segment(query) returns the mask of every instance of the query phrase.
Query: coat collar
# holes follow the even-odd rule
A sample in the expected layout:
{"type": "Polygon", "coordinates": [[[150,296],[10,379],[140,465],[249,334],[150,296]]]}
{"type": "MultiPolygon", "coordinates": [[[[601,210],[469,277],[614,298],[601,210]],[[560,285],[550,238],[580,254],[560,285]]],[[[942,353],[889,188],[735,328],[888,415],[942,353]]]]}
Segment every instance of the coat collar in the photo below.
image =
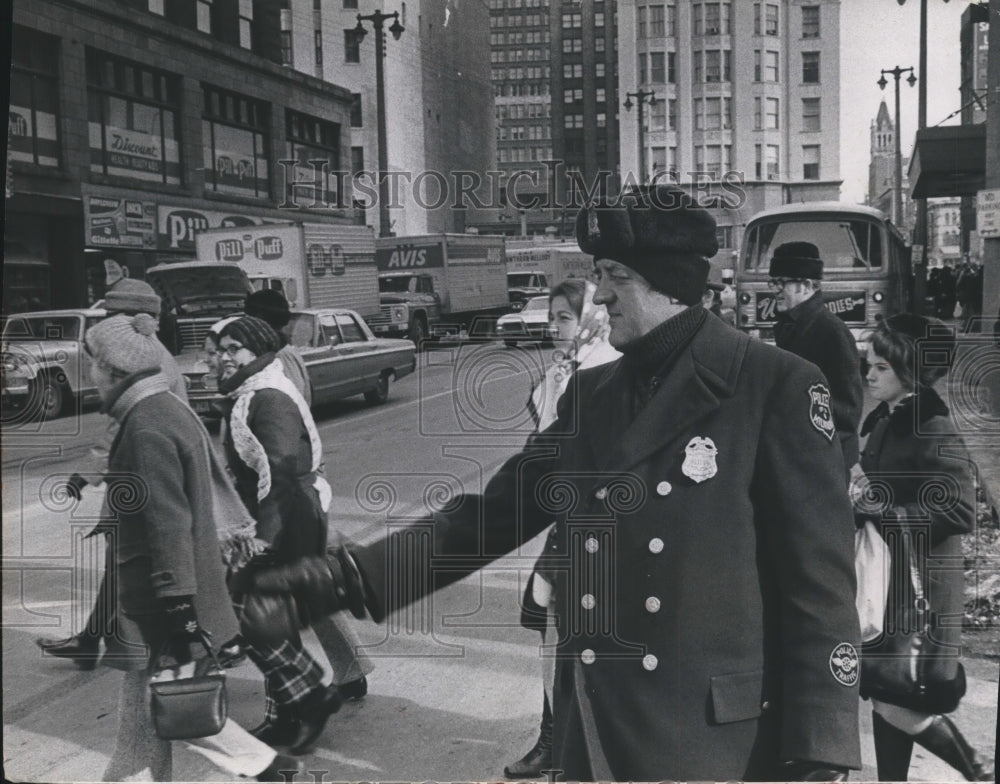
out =
{"type": "Polygon", "coordinates": [[[866,418],[861,429],[861,436],[871,433],[881,419],[888,418],[888,427],[898,436],[905,436],[914,432],[916,428],[935,416],[948,416],[949,409],[936,391],[928,387],[922,387],[918,393],[905,399],[890,411],[888,405],[882,401],[866,418]]]}
{"type": "Polygon", "coordinates": [[[796,323],[808,320],[825,307],[824,297],[821,291],[816,291],[813,295],[798,305],[784,312],[777,313],[776,320],[781,323],[796,323]]]}
{"type": "Polygon", "coordinates": [[[584,403],[589,410],[608,413],[595,417],[594,426],[587,429],[601,469],[612,471],[625,471],[666,446],[688,431],[690,426],[719,406],[722,399],[732,395],[750,339],[726,325],[716,317],[710,315],[704,322],[663,380],[653,397],[631,423],[627,397],[631,382],[624,362],[619,361],[608,367],[596,384],[593,396],[584,403]]]}

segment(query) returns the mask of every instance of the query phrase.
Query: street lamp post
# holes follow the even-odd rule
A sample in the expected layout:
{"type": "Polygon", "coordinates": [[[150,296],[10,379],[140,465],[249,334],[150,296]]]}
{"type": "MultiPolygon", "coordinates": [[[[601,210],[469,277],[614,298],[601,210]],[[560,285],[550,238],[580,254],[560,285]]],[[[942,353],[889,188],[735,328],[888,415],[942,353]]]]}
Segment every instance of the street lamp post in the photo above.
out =
{"type": "MultiPolygon", "coordinates": [[[[927,198],[916,199],[916,212],[913,244],[920,247],[920,256],[917,262],[913,265],[914,283],[912,311],[919,314],[923,312],[926,286],[926,267],[928,232],[927,217],[927,198]]],[[[927,122],[927,0],[920,0],[920,28],[918,74],[918,130],[924,130],[927,122]]],[[[907,0],[896,0],[901,7],[907,0]]],[[[950,0],[944,0],[945,4],[950,0]]]]}
{"type": "Polygon", "coordinates": [[[623,105],[626,110],[630,111],[633,105],[632,98],[635,98],[638,105],[638,139],[639,149],[640,183],[645,182],[647,173],[646,168],[645,142],[644,135],[645,131],[644,120],[644,104],[647,103],[651,106],[655,104],[656,99],[654,91],[645,91],[640,88],[637,92],[632,92],[626,93],[626,100],[623,105]]]}
{"type": "Polygon", "coordinates": [[[909,72],[908,82],[911,87],[917,82],[913,67],[902,68],[897,65],[892,69],[882,69],[880,77],[877,83],[881,90],[884,90],[888,83],[885,77],[887,73],[894,77],[895,87],[895,142],[893,220],[897,227],[903,225],[904,221],[902,202],[902,173],[899,82],[902,74],[909,72]]]}
{"type": "Polygon", "coordinates": [[[359,45],[367,33],[363,21],[371,21],[375,33],[377,120],[379,210],[380,236],[391,236],[391,230],[388,206],[389,201],[387,139],[385,101],[384,65],[385,51],[385,36],[382,23],[390,19],[394,20],[389,29],[395,41],[399,39],[405,28],[400,24],[398,11],[386,15],[377,9],[372,15],[357,15],[357,25],[354,29],[359,45]]]}

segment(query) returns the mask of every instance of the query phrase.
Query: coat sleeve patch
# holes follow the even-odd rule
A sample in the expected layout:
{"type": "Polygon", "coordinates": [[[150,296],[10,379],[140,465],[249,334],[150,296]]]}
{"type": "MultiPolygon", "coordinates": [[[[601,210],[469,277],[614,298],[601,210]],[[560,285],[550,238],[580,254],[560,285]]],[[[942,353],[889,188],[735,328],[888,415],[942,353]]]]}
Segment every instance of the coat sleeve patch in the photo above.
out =
{"type": "Polygon", "coordinates": [[[809,404],[809,416],[812,426],[829,440],[833,440],[835,431],[830,402],[831,396],[828,387],[821,383],[815,383],[808,388],[809,404]]]}
{"type": "Polygon", "coordinates": [[[851,687],[858,681],[860,672],[860,662],[858,654],[854,646],[847,642],[842,642],[836,646],[830,655],[829,663],[830,671],[837,682],[846,687],[851,687]]]}

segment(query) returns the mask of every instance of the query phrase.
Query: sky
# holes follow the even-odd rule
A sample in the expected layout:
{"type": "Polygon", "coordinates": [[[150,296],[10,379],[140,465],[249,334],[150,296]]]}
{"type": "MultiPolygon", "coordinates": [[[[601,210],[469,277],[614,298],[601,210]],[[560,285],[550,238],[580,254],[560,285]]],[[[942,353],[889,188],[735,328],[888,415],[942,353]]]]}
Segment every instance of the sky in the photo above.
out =
{"type": "MultiPolygon", "coordinates": [[[[840,57],[841,152],[840,173],[843,180],[841,200],[851,202],[863,202],[866,194],[870,148],[870,126],[884,97],[891,117],[894,111],[894,86],[892,76],[887,76],[888,84],[884,92],[877,85],[882,69],[913,67],[916,74],[919,70],[920,0],[909,0],[901,7],[896,0],[841,0],[840,57]]],[[[927,0],[928,16],[927,53],[927,126],[935,126],[960,107],[960,21],[968,0],[927,0]]],[[[904,158],[909,157],[917,127],[918,87],[907,85],[905,76],[900,79],[901,149],[904,158]]],[[[943,124],[959,124],[958,115],[943,124]]]]}

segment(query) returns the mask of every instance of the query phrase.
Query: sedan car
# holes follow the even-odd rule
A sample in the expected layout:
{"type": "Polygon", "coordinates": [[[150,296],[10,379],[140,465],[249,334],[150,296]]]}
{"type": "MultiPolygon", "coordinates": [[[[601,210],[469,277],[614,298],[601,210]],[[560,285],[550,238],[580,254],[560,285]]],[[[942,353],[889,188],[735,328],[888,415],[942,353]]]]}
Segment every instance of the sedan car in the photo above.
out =
{"type": "MultiPolygon", "coordinates": [[[[411,340],[376,337],[359,314],[351,310],[338,308],[292,310],[290,324],[283,330],[288,336],[291,344],[299,349],[307,368],[314,406],[359,394],[372,404],[382,404],[388,399],[390,383],[412,373],[416,366],[416,346],[411,340]]],[[[213,376],[203,370],[186,372],[190,405],[196,412],[209,418],[218,411],[217,403],[222,399],[213,376]]]]}
{"type": "Polygon", "coordinates": [[[9,316],[4,323],[2,337],[2,400],[4,406],[17,406],[32,418],[48,420],[64,412],[73,401],[88,402],[98,397],[97,388],[91,383],[89,371],[90,358],[83,348],[83,338],[86,330],[104,318],[106,313],[102,308],[26,312],[9,316]]]}
{"type": "Polygon", "coordinates": [[[509,313],[497,318],[496,333],[508,347],[516,347],[519,341],[551,341],[557,334],[557,329],[549,322],[549,296],[536,296],[527,300],[522,309],[515,313],[509,313]]]}

